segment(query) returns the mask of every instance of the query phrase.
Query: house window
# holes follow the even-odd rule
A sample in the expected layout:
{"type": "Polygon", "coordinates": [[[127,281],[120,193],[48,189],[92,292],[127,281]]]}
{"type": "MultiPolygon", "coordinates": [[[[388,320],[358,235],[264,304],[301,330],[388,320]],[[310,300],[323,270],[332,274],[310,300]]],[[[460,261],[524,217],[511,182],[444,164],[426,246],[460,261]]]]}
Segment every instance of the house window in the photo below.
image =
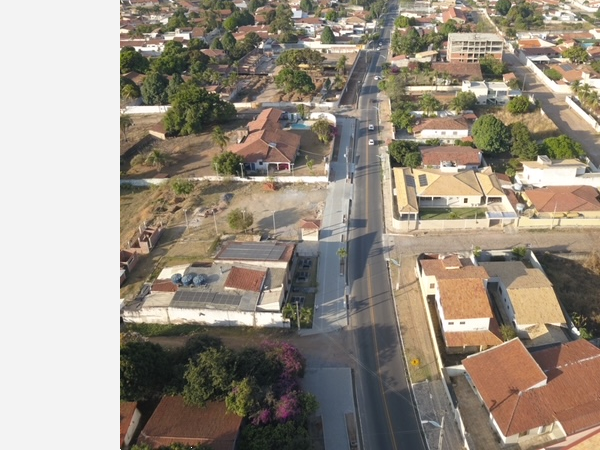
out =
{"type": "Polygon", "coordinates": [[[528,431],[524,431],[524,432],[519,433],[519,437],[522,437],[527,435],[528,433],[528,431]]]}
{"type": "Polygon", "coordinates": [[[457,131],[453,131],[452,135],[453,134],[455,136],[458,134],[457,131]]]}
{"type": "Polygon", "coordinates": [[[500,285],[498,287],[499,292],[502,293],[502,289],[500,285]]]}
{"type": "Polygon", "coordinates": [[[538,434],[543,434],[548,433],[552,431],[553,425],[551,424],[548,425],[540,426],[538,434]]]}
{"type": "Polygon", "coordinates": [[[466,204],[468,203],[468,198],[464,198],[464,199],[463,203],[466,204]]]}
{"type": "Polygon", "coordinates": [[[430,289],[434,289],[435,288],[435,284],[434,283],[430,283],[429,287],[430,289]]]}
{"type": "Polygon", "coordinates": [[[448,325],[454,325],[454,322],[448,322],[448,325]]]}
{"type": "Polygon", "coordinates": [[[466,322],[464,321],[459,322],[460,325],[465,325],[466,322]]]}
{"type": "Polygon", "coordinates": [[[442,131],[441,134],[442,135],[446,135],[446,131],[442,131]]]}

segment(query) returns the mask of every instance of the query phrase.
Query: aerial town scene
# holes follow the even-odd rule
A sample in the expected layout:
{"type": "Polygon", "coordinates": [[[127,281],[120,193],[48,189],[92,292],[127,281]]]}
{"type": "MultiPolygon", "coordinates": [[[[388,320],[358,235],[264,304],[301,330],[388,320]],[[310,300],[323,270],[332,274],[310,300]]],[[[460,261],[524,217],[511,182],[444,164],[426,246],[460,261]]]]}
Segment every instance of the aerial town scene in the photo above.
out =
{"type": "Polygon", "coordinates": [[[120,450],[598,450],[600,440],[600,0],[120,0],[120,450]]]}

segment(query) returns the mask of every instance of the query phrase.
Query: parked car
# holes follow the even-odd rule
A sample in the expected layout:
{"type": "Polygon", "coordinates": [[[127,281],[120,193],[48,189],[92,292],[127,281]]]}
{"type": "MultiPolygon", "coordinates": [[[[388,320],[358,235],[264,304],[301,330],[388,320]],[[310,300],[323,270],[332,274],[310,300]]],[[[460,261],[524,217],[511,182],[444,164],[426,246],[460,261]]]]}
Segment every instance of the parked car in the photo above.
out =
{"type": "Polygon", "coordinates": [[[368,129],[368,130],[372,131],[374,130],[374,126],[373,124],[369,124],[368,129]]]}
{"type": "Polygon", "coordinates": [[[369,139],[369,145],[374,145],[375,143],[373,139],[369,139]]]}

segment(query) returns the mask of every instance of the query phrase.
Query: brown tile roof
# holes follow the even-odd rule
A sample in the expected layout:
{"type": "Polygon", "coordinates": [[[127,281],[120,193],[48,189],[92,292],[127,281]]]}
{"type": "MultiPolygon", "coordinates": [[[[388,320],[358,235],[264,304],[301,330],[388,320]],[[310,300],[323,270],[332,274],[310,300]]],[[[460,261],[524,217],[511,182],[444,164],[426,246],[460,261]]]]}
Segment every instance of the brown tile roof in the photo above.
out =
{"type": "Polygon", "coordinates": [[[224,285],[225,288],[244,290],[247,291],[260,292],[267,274],[267,270],[259,270],[233,266],[230,271],[224,285]]]}
{"type": "Polygon", "coordinates": [[[543,324],[565,324],[565,318],[551,283],[540,269],[528,268],[520,261],[493,261],[491,262],[481,262],[480,265],[486,269],[490,276],[499,278],[506,288],[515,313],[516,320],[520,325],[543,324]]]}
{"type": "Polygon", "coordinates": [[[304,229],[316,229],[316,230],[320,229],[321,225],[321,220],[315,219],[302,219],[301,224],[301,228],[304,229]]]}
{"type": "Polygon", "coordinates": [[[248,128],[250,132],[261,130],[266,128],[275,129],[280,129],[279,120],[284,111],[277,109],[273,108],[269,108],[262,111],[256,118],[256,119],[248,123],[248,128]]]}
{"type": "Polygon", "coordinates": [[[242,156],[247,163],[262,161],[267,162],[294,162],[300,146],[301,137],[292,132],[280,130],[267,130],[256,131],[248,135],[244,142],[230,146],[229,150],[242,156]],[[270,145],[275,143],[275,146],[270,145]]]}
{"type": "Polygon", "coordinates": [[[185,406],[182,396],[164,396],[141,433],[137,443],[148,444],[153,447],[168,446],[177,442],[186,445],[193,445],[204,444],[209,446],[214,450],[234,450],[241,423],[242,418],[232,413],[227,413],[225,402],[210,402],[204,408],[185,406]]]}
{"type": "Polygon", "coordinates": [[[226,56],[226,54],[224,50],[216,49],[200,49],[201,52],[209,57],[214,58],[222,57],[226,56]]]}
{"type": "Polygon", "coordinates": [[[453,8],[455,7],[451,7],[442,13],[442,19],[444,23],[448,22],[450,20],[454,20],[458,22],[458,23],[462,22],[463,23],[467,21],[466,17],[463,11],[459,9],[453,8]]]}
{"type": "Polygon", "coordinates": [[[552,213],[555,211],[559,213],[581,212],[588,211],[600,211],[600,196],[598,190],[591,186],[550,186],[550,187],[528,190],[522,193],[529,199],[538,212],[552,213]]]}
{"type": "Polygon", "coordinates": [[[439,165],[444,161],[454,162],[456,166],[465,165],[473,165],[478,166],[481,162],[481,151],[470,147],[460,146],[439,146],[437,147],[427,147],[420,149],[422,157],[422,162],[423,166],[434,165],[439,165]]]}
{"type": "Polygon", "coordinates": [[[129,79],[139,86],[142,84],[146,76],[146,75],[135,72],[134,70],[123,75],[122,76],[129,79]]]}
{"type": "Polygon", "coordinates": [[[438,117],[426,119],[420,124],[413,127],[413,132],[418,133],[424,130],[469,130],[469,125],[467,120],[462,117],[438,117]]]}
{"type": "MultiPolygon", "coordinates": [[[[444,259],[421,259],[420,263],[424,273],[427,276],[434,276],[438,279],[448,279],[452,278],[456,279],[463,278],[477,278],[484,279],[488,278],[488,274],[484,268],[480,266],[474,266],[470,259],[466,258],[459,258],[460,266],[444,264],[444,259]],[[457,267],[456,269],[448,268],[446,267],[457,267]]],[[[456,255],[449,256],[451,257],[445,257],[453,261],[456,255]]]]}
{"type": "Polygon", "coordinates": [[[505,436],[511,436],[531,429],[550,424],[558,420],[569,436],[577,433],[600,425],[600,350],[587,341],[582,339],[546,349],[530,354],[517,338],[506,343],[463,360],[463,364],[484,401],[505,436]],[[537,387],[532,387],[536,384],[542,384],[537,387]]]}
{"type": "Polygon", "coordinates": [[[439,62],[432,62],[432,69],[441,73],[445,72],[454,77],[462,80],[475,79],[483,79],[480,63],[473,63],[451,62],[447,63],[439,62]]]}
{"type": "Polygon", "coordinates": [[[510,72],[503,75],[503,81],[506,82],[517,79],[516,75],[512,72],[510,72]]]}
{"type": "Polygon", "coordinates": [[[130,425],[133,418],[134,413],[137,407],[137,402],[120,402],[120,446],[121,450],[125,445],[124,440],[130,425]]]}
{"type": "Polygon", "coordinates": [[[156,280],[152,285],[151,290],[155,292],[177,292],[178,288],[178,286],[174,284],[171,280],[156,280]]]}
{"type": "Polygon", "coordinates": [[[443,279],[437,279],[440,292],[440,301],[445,319],[450,320],[488,318],[494,317],[485,285],[483,279],[479,278],[443,279]]]}

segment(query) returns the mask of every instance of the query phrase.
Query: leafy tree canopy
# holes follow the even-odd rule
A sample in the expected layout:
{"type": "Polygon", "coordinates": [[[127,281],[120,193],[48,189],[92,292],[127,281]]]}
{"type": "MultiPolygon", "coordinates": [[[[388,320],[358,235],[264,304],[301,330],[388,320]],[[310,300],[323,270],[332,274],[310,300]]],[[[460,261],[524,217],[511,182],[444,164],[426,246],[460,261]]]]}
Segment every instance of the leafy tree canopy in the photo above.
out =
{"type": "Polygon", "coordinates": [[[323,119],[319,119],[312,124],[311,129],[317,135],[319,140],[324,143],[331,141],[333,137],[333,128],[330,122],[326,119],[322,118],[323,119]]]}
{"type": "Polygon", "coordinates": [[[528,112],[532,106],[527,96],[521,95],[511,99],[507,105],[508,111],[513,115],[524,114],[528,112]]]}
{"type": "Polygon", "coordinates": [[[420,154],[418,144],[417,142],[397,140],[390,143],[388,147],[390,156],[396,161],[400,167],[417,167],[420,163],[420,154]],[[414,164],[417,159],[417,153],[418,155],[418,163],[414,164]],[[407,163],[411,163],[414,165],[407,165],[407,163]]]}
{"type": "Polygon", "coordinates": [[[215,156],[213,159],[213,166],[216,172],[220,175],[236,175],[240,170],[240,163],[245,162],[242,156],[235,153],[228,151],[227,151],[215,156]]]}
{"type": "Polygon", "coordinates": [[[286,93],[289,93],[295,91],[305,94],[313,92],[316,88],[310,76],[302,70],[297,70],[286,67],[280,71],[278,75],[274,79],[276,86],[281,89],[286,93]]]}
{"type": "Polygon", "coordinates": [[[512,5],[511,1],[509,0],[499,0],[496,4],[496,10],[500,15],[505,16],[507,15],[512,5]]]}
{"type": "Polygon", "coordinates": [[[141,89],[141,92],[145,105],[164,105],[168,103],[168,96],[166,91],[169,81],[165,76],[158,72],[151,72],[144,79],[141,89]]]}
{"type": "Polygon", "coordinates": [[[452,100],[449,105],[452,110],[456,112],[461,112],[466,110],[470,110],[477,104],[477,100],[476,95],[472,92],[464,92],[460,91],[452,100]]]}
{"type": "Polygon", "coordinates": [[[228,213],[227,219],[230,227],[234,230],[245,230],[251,226],[254,221],[252,213],[246,211],[238,208],[236,208],[228,213]]]}
{"type": "Polygon", "coordinates": [[[579,64],[582,63],[586,63],[590,57],[586,50],[582,47],[578,45],[569,48],[563,51],[562,56],[569,59],[573,63],[579,64]]]}
{"type": "Polygon", "coordinates": [[[581,145],[566,135],[562,135],[557,137],[548,138],[544,140],[542,147],[543,152],[548,155],[552,159],[561,159],[578,158],[585,155],[585,153],[581,145]]]}
{"type": "Polygon", "coordinates": [[[168,132],[175,135],[188,135],[198,133],[205,125],[224,122],[230,120],[236,116],[236,111],[234,106],[229,102],[221,100],[217,93],[209,93],[204,88],[197,86],[194,82],[190,81],[183,84],[179,88],[173,99],[171,107],[165,116],[165,125],[168,132]]]}
{"type": "Polygon", "coordinates": [[[508,72],[508,68],[506,64],[499,60],[491,56],[487,56],[481,59],[480,62],[482,73],[486,76],[498,77],[508,72]]]}
{"type": "Polygon", "coordinates": [[[526,125],[521,122],[517,122],[511,125],[510,124],[510,129],[512,140],[511,154],[523,161],[535,160],[539,152],[539,147],[532,137],[526,125]]]}
{"type": "Polygon", "coordinates": [[[143,74],[149,69],[150,65],[148,59],[138,52],[132,47],[124,47],[120,53],[120,72],[123,74],[133,71],[143,74]]]}
{"type": "Polygon", "coordinates": [[[120,354],[120,396],[122,401],[139,401],[146,400],[160,396],[165,385],[167,384],[171,377],[170,365],[168,355],[159,345],[147,342],[127,342],[121,345],[120,354]]]}
{"type": "Polygon", "coordinates": [[[491,114],[487,114],[476,120],[472,128],[472,134],[475,146],[485,152],[502,152],[508,150],[510,143],[510,132],[504,123],[491,114]]]}
{"type": "Polygon", "coordinates": [[[306,64],[312,69],[319,68],[322,63],[326,59],[319,51],[310,49],[294,49],[292,50],[288,50],[282,53],[278,58],[276,64],[284,67],[297,69],[300,64],[306,64]]]}
{"type": "Polygon", "coordinates": [[[333,32],[329,26],[325,26],[321,34],[321,43],[324,44],[335,44],[335,37],[333,33],[333,32]]]}

